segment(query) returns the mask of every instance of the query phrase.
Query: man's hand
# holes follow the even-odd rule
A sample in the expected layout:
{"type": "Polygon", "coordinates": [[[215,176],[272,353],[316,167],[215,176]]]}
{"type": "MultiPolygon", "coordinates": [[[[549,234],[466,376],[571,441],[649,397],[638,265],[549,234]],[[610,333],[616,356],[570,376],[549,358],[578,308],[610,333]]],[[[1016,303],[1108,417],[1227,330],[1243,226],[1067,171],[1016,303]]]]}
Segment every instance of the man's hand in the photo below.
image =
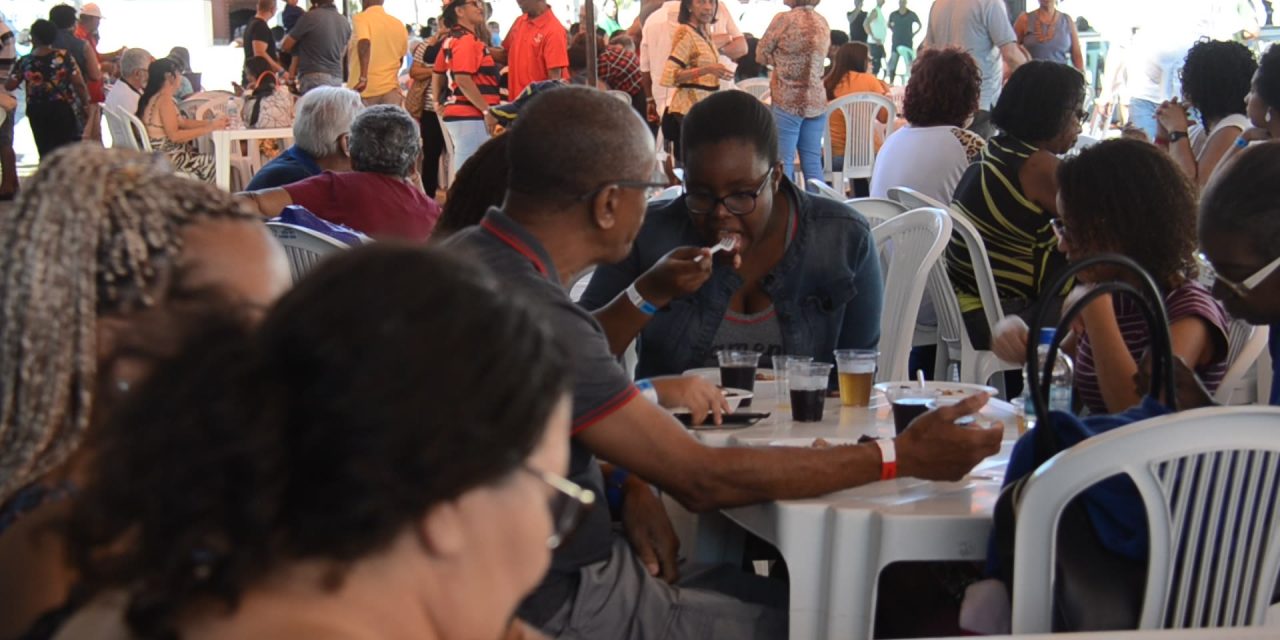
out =
{"type": "Polygon", "coordinates": [[[498,124],[497,119],[490,111],[486,110],[483,115],[484,122],[486,131],[491,138],[495,135],[498,124]]]}
{"type": "Polygon", "coordinates": [[[679,247],[668,253],[652,267],[638,278],[636,283],[637,291],[649,302],[660,308],[665,306],[675,299],[694,293],[700,289],[711,276],[713,263],[710,249],[701,247],[679,247]]]}
{"type": "Polygon", "coordinates": [[[648,122],[654,123],[658,123],[660,118],[656,108],[656,103],[651,99],[647,101],[646,112],[646,118],[648,122]]]}
{"type": "Polygon", "coordinates": [[[729,412],[728,402],[719,388],[702,377],[689,375],[665,377],[650,379],[658,396],[659,405],[666,408],[684,407],[690,410],[692,425],[701,425],[710,417],[714,425],[722,425],[722,415],[729,412]]]}
{"type": "MultiPolygon", "coordinates": [[[[1178,410],[1184,410],[1218,405],[1195,373],[1181,358],[1175,355],[1173,359],[1176,401],[1178,410]]],[[[1151,388],[1151,374],[1152,362],[1149,350],[1139,364],[1138,370],[1134,375],[1134,382],[1138,396],[1146,397],[1151,388]]],[[[1161,384],[1158,400],[1167,406],[1168,402],[1163,393],[1163,384],[1161,384]]]]}
{"type": "Polygon", "coordinates": [[[661,499],[655,495],[647,483],[633,475],[624,482],[622,520],[624,531],[633,549],[650,574],[672,584],[678,578],[678,563],[679,541],[661,499]]]}
{"type": "Polygon", "coordinates": [[[915,419],[895,441],[899,475],[932,480],[955,481],[960,479],[982,460],[999,452],[1004,430],[1003,425],[997,422],[989,427],[960,427],[955,424],[956,419],[976,413],[988,402],[989,394],[980,393],[969,397],[956,404],[931,411],[915,419]]]}
{"type": "Polygon", "coordinates": [[[359,93],[363,93],[367,87],[367,78],[360,78],[358,82],[352,88],[355,92],[359,93]]]}
{"type": "Polygon", "coordinates": [[[1002,318],[993,328],[993,334],[991,340],[991,349],[994,354],[1003,361],[1018,364],[1025,364],[1027,342],[1029,338],[1029,328],[1023,319],[1015,314],[1002,318]]]}

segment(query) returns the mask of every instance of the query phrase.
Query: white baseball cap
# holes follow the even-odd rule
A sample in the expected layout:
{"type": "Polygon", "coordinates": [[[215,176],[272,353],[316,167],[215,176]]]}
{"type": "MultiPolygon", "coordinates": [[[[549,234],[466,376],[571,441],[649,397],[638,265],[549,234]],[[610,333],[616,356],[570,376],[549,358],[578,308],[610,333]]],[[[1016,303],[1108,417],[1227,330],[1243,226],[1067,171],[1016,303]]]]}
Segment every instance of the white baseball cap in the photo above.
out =
{"type": "Polygon", "coordinates": [[[80,11],[81,15],[86,15],[96,17],[102,20],[103,16],[99,7],[96,3],[88,3],[83,6],[80,11]]]}

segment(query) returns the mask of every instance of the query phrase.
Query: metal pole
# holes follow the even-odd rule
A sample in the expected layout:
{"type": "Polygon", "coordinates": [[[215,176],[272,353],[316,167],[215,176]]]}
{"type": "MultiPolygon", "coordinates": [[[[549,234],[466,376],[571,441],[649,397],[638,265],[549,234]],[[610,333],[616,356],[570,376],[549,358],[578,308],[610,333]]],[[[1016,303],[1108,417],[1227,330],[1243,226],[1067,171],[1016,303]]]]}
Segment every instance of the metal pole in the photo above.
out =
{"type": "Polygon", "coordinates": [[[588,86],[598,87],[598,55],[597,50],[598,40],[596,34],[596,17],[594,0],[586,0],[585,16],[581,26],[582,33],[586,35],[587,79],[588,86]]]}

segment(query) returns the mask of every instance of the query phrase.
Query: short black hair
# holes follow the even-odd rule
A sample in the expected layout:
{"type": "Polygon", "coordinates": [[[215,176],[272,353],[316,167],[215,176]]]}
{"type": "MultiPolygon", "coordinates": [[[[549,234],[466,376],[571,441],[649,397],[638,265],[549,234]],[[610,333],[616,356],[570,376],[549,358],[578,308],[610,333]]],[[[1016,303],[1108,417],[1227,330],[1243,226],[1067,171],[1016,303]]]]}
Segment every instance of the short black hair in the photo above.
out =
{"type": "Polygon", "coordinates": [[[34,22],[30,28],[30,35],[32,39],[36,44],[45,45],[52,45],[57,36],[58,29],[50,20],[39,19],[34,22]]]}
{"type": "Polygon", "coordinates": [[[69,29],[74,27],[76,22],[77,12],[75,8],[66,4],[59,4],[51,8],[49,12],[49,20],[59,29],[69,29]]]}
{"type": "Polygon", "coordinates": [[[1068,121],[1077,117],[1076,110],[1082,106],[1085,94],[1084,76],[1071,66],[1047,61],[1031,61],[1019,67],[1011,76],[992,111],[992,120],[1002,131],[1027,143],[1043,142],[1052,139],[1060,133],[1068,121]]]}
{"type": "Polygon", "coordinates": [[[463,229],[479,224],[489,208],[501,206],[507,188],[510,169],[507,154],[510,135],[498,135],[486,141],[460,167],[448,189],[441,213],[432,235],[432,241],[442,240],[463,229]]]}
{"type": "Polygon", "coordinates": [[[1183,96],[1200,112],[1203,126],[1206,122],[1215,121],[1232,114],[1244,114],[1246,110],[1245,102],[1257,64],[1252,52],[1239,42],[1199,40],[1187,53],[1181,73],[1183,96]]]}
{"type": "Polygon", "coordinates": [[[837,47],[850,42],[850,37],[846,32],[839,30],[832,30],[830,33],[830,42],[831,46],[837,47]]]}
{"type": "Polygon", "coordinates": [[[1255,144],[1239,154],[1213,178],[1202,194],[1199,212],[1199,227],[1201,237],[1208,231],[1228,231],[1249,239],[1258,254],[1269,257],[1280,253],[1280,143],[1255,144]]]}
{"type": "Polygon", "coordinates": [[[771,111],[752,95],[742,91],[730,90],[715,93],[698,102],[684,118],[681,131],[681,149],[682,159],[689,157],[691,151],[700,147],[729,140],[737,140],[751,144],[760,158],[772,163],[778,159],[778,136],[775,122],[771,111]]]}
{"type": "Polygon", "coordinates": [[[508,160],[510,166],[509,191],[549,201],[561,202],[579,197],[612,181],[627,180],[647,180],[654,164],[653,139],[640,117],[630,106],[597,89],[580,86],[569,86],[537,94],[524,106],[509,134],[508,160]]]}
{"type": "Polygon", "coordinates": [[[1280,45],[1271,45],[1260,59],[1257,74],[1258,80],[1257,84],[1258,94],[1266,105],[1274,109],[1280,110],[1280,45]]]}

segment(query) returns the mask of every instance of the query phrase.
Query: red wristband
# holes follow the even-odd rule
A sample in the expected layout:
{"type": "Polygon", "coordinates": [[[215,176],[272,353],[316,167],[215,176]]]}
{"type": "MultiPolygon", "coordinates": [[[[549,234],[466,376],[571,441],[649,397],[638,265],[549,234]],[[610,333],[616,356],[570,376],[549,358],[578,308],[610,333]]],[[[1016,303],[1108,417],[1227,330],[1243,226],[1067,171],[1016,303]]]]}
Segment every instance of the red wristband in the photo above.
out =
{"type": "Polygon", "coordinates": [[[893,439],[882,438],[874,441],[880,451],[882,460],[881,465],[881,480],[891,480],[897,477],[896,449],[893,439]]]}

